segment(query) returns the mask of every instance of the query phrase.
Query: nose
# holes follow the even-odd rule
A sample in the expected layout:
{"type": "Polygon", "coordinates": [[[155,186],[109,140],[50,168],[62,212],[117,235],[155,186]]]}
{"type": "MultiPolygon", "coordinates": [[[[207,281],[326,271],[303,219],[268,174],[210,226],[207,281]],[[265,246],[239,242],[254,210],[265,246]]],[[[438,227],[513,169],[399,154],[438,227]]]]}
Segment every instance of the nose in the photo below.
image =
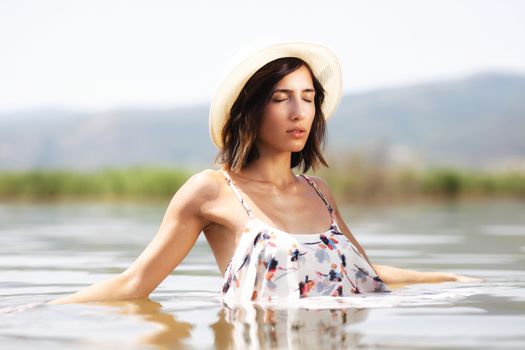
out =
{"type": "Polygon", "coordinates": [[[291,107],[290,115],[290,119],[295,120],[301,120],[305,118],[306,116],[306,110],[307,106],[305,105],[306,103],[299,97],[300,98],[295,98],[293,99],[293,103],[291,107]]]}

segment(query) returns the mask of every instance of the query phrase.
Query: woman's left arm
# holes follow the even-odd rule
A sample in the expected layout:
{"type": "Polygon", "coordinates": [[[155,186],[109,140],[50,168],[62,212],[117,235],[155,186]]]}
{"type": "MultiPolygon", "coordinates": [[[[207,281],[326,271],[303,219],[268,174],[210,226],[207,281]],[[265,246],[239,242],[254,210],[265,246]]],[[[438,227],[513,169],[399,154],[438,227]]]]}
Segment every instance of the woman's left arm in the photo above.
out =
{"type": "Polygon", "coordinates": [[[338,208],[335,200],[328,186],[325,181],[317,177],[310,177],[320,188],[323,193],[332,206],[335,214],[338,225],[343,232],[342,232],[354,245],[375,271],[378,276],[387,284],[420,283],[426,283],[452,281],[470,282],[471,281],[478,281],[481,279],[457,275],[451,273],[439,272],[426,272],[397,268],[392,266],[372,264],[363,248],[355,238],[342,217],[338,208]]]}

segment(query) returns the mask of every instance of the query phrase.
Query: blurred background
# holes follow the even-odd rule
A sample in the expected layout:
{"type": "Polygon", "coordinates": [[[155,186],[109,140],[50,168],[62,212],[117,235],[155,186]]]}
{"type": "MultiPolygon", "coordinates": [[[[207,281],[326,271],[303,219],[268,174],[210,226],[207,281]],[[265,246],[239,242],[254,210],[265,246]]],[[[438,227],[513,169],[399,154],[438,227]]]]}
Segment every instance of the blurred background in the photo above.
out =
{"type": "Polygon", "coordinates": [[[317,171],[329,181],[340,198],[355,201],[502,196],[525,198],[525,6],[523,1],[380,1],[369,4],[350,2],[322,4],[315,1],[231,1],[223,2],[201,1],[0,1],[0,197],[4,199],[107,198],[168,198],[191,173],[212,166],[216,151],[208,135],[208,105],[232,58],[241,48],[258,39],[318,41],[334,49],[343,65],[344,93],[339,109],[329,124],[326,152],[331,169],[317,171]]]}
{"type": "Polygon", "coordinates": [[[0,0],[0,280],[0,343],[4,348],[101,349],[145,349],[212,349],[292,347],[422,349],[450,348],[495,349],[525,349],[525,293],[525,1],[514,0],[266,1],[0,0]],[[170,198],[191,173],[214,166],[216,151],[208,135],[208,107],[231,59],[241,48],[259,39],[316,41],[333,49],[341,59],[345,92],[337,112],[329,122],[326,154],[330,167],[315,172],[329,182],[345,221],[374,263],[411,269],[449,272],[485,278],[479,285],[453,283],[408,286],[376,299],[352,298],[357,308],[340,318],[330,309],[324,314],[301,314],[300,319],[321,322],[304,328],[294,325],[295,316],[277,310],[274,321],[256,309],[228,315],[215,297],[223,282],[205,236],[201,234],[189,255],[152,294],[152,301],[96,305],[44,306],[37,304],[72,292],[125,270],[154,236],[170,198]],[[256,326],[233,314],[258,319],[256,326]]]}

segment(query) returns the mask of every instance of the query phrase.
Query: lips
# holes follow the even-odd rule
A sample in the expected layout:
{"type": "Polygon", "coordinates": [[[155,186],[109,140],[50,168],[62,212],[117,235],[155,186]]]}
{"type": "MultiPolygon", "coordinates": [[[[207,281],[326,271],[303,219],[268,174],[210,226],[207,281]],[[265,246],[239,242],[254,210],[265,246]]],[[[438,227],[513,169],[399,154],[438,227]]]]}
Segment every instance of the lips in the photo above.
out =
{"type": "Polygon", "coordinates": [[[292,129],[287,130],[287,133],[291,135],[291,136],[295,138],[299,138],[303,137],[306,133],[306,129],[301,127],[297,127],[292,129]]]}
{"type": "Polygon", "coordinates": [[[305,132],[306,130],[306,129],[301,127],[297,127],[292,129],[287,130],[288,133],[293,132],[305,132]]]}

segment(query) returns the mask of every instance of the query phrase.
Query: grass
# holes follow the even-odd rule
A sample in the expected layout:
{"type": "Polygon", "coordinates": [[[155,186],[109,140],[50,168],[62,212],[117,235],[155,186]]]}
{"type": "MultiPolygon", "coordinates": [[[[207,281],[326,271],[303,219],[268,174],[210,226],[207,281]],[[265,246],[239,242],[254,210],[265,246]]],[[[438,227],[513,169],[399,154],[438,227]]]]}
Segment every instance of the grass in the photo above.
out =
{"type": "Polygon", "coordinates": [[[19,172],[6,172],[0,173],[0,198],[9,199],[45,199],[80,198],[120,199],[163,198],[173,195],[177,190],[191,176],[188,171],[176,169],[154,168],[130,168],[128,169],[111,169],[92,172],[81,172],[66,170],[39,170],[19,172]]]}
{"type": "MultiPolygon", "coordinates": [[[[525,173],[511,172],[498,174],[449,168],[440,168],[423,170],[405,169],[388,169],[379,167],[367,166],[323,170],[317,174],[326,180],[337,197],[343,200],[358,201],[390,200],[426,197],[452,199],[466,196],[489,197],[505,196],[525,199],[525,173]]],[[[43,200],[66,199],[161,199],[170,198],[191,175],[190,170],[162,168],[128,168],[124,169],[110,169],[91,172],[82,172],[66,170],[40,170],[9,172],[0,172],[0,199],[10,200],[15,199],[43,200]]]]}
{"type": "Polygon", "coordinates": [[[421,170],[409,169],[387,169],[379,167],[367,167],[365,168],[351,168],[346,170],[338,169],[334,171],[323,171],[318,174],[329,183],[333,191],[343,200],[354,201],[373,201],[421,198],[454,199],[468,197],[511,197],[525,200],[525,174],[517,172],[497,173],[475,171],[462,169],[446,168],[438,168],[421,170]]]}

